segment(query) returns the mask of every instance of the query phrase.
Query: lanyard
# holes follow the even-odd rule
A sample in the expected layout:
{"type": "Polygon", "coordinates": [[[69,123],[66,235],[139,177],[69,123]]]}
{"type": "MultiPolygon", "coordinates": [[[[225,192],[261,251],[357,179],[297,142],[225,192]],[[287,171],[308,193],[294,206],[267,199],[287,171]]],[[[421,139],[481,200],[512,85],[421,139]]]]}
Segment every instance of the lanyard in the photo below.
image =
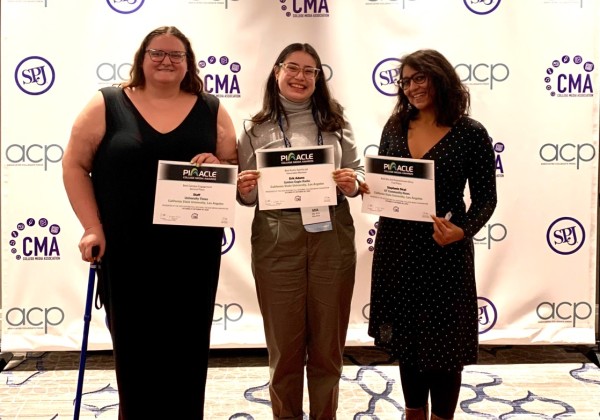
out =
{"type": "MultiPolygon", "coordinates": [[[[292,145],[284,130],[283,125],[283,119],[281,115],[280,115],[278,120],[278,124],[281,131],[284,139],[285,147],[292,147],[292,145]]],[[[319,129],[317,125],[318,130],[317,137],[317,144],[320,146],[324,145],[323,144],[323,137],[320,128],[319,129]]],[[[313,114],[313,119],[314,117],[314,112],[313,114]]]]}

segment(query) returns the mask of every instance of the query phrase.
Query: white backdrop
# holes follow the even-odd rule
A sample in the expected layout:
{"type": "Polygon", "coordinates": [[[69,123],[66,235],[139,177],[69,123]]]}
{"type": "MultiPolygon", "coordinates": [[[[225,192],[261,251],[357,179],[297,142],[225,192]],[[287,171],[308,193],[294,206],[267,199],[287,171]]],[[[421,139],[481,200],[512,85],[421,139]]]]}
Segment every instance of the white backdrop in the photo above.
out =
{"type": "MultiPolygon", "coordinates": [[[[279,51],[291,42],[310,42],[320,53],[334,95],[345,107],[362,153],[376,153],[382,127],[393,108],[399,56],[419,48],[436,48],[448,57],[472,91],[472,116],[486,125],[496,149],[499,204],[489,223],[476,235],[476,263],[481,316],[481,343],[520,344],[595,343],[595,329],[599,107],[598,97],[600,49],[600,1],[590,0],[232,0],[1,0],[2,300],[2,351],[71,350],[80,348],[89,265],[81,261],[76,247],[82,232],[64,193],[60,163],[74,118],[98,88],[126,79],[134,52],[147,32],[161,25],[177,25],[191,40],[207,90],[218,96],[230,112],[239,134],[244,120],[260,108],[265,80],[279,51]]],[[[225,233],[221,276],[212,335],[213,347],[263,347],[264,338],[250,267],[250,208],[236,207],[236,226],[225,233]]],[[[376,216],[361,213],[359,198],[350,200],[357,230],[358,267],[348,345],[372,344],[367,331],[372,246],[376,231],[376,216]]],[[[102,310],[93,312],[89,349],[111,348],[102,310]]],[[[175,325],[177,320],[149,301],[147,322],[156,322],[156,341],[160,339],[162,325],[175,325]]],[[[154,287],[168,287],[168,279],[155,279],[154,287]]]]}

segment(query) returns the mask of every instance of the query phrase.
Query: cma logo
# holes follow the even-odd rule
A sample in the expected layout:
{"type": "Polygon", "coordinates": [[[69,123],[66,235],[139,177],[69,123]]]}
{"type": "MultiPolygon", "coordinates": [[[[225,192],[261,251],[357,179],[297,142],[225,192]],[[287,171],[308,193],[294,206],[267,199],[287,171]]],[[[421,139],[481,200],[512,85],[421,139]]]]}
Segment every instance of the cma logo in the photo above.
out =
{"type": "Polygon", "coordinates": [[[557,303],[551,302],[541,302],[536,308],[536,313],[539,319],[545,322],[570,323],[575,327],[577,320],[587,320],[591,318],[593,314],[593,308],[588,302],[561,302],[557,303]]]}
{"type": "Polygon", "coordinates": [[[475,14],[480,15],[485,15],[491,13],[497,9],[500,4],[501,0],[463,0],[465,5],[469,11],[475,14]]]}
{"type": "MultiPolygon", "coordinates": [[[[506,81],[510,74],[509,68],[505,63],[487,64],[483,63],[475,64],[460,63],[454,67],[462,82],[472,85],[489,85],[490,90],[493,90],[495,84],[506,81]]],[[[400,77],[400,67],[401,61],[397,58],[387,58],[377,63],[372,73],[372,83],[379,92],[387,96],[397,96],[398,92],[398,87],[396,84],[400,77]]]]}
{"type": "Polygon", "coordinates": [[[215,303],[215,313],[213,316],[213,323],[222,324],[224,330],[227,330],[228,324],[230,322],[238,322],[243,316],[244,311],[242,306],[237,303],[223,304],[215,303]]]}
{"type": "Polygon", "coordinates": [[[562,217],[555,220],[549,227],[547,231],[546,238],[548,244],[552,250],[561,255],[568,255],[577,252],[584,244],[586,235],[583,225],[578,221],[571,217],[562,217]]]}
{"type": "Polygon", "coordinates": [[[582,162],[591,162],[595,157],[595,146],[589,143],[577,144],[566,143],[562,144],[555,144],[547,143],[542,145],[539,151],[539,155],[542,160],[542,165],[546,164],[569,165],[575,165],[578,171],[582,162]]]}
{"type": "Polygon", "coordinates": [[[504,175],[504,169],[502,159],[500,154],[505,151],[505,147],[504,143],[498,142],[496,142],[493,146],[495,153],[496,153],[495,157],[496,177],[503,177],[504,175]]]}
{"type": "Polygon", "coordinates": [[[328,0],[279,0],[281,10],[285,13],[286,17],[328,17],[329,13],[328,0]]]}
{"type": "Polygon", "coordinates": [[[313,161],[314,159],[313,153],[290,153],[286,155],[285,154],[280,156],[280,161],[283,162],[293,162],[297,161],[301,162],[308,161],[313,161]]]}
{"type": "Polygon", "coordinates": [[[42,217],[38,222],[32,218],[28,218],[25,223],[18,223],[15,230],[10,232],[11,239],[9,240],[10,252],[14,255],[17,260],[55,260],[60,259],[60,250],[57,237],[61,230],[59,226],[55,224],[49,225],[48,220],[42,217]],[[36,227],[36,235],[27,234],[26,229],[36,227]],[[47,231],[50,235],[44,235],[43,231],[47,231]],[[41,227],[43,234],[38,234],[41,227]]]}
{"type": "Polygon", "coordinates": [[[140,9],[143,5],[145,0],[106,0],[109,7],[114,11],[121,14],[128,14],[133,13],[140,9]]]}
{"type": "Polygon", "coordinates": [[[26,329],[43,329],[46,335],[48,332],[49,326],[54,327],[59,325],[65,320],[65,313],[60,307],[40,308],[41,307],[23,308],[14,307],[7,310],[5,317],[5,321],[10,327],[17,328],[22,327],[26,329]]]}
{"type": "Polygon", "coordinates": [[[479,334],[483,334],[492,329],[496,323],[498,318],[497,310],[495,306],[492,301],[486,298],[482,297],[478,297],[478,316],[479,334]]]}
{"type": "Polygon", "coordinates": [[[549,91],[551,96],[556,97],[589,97],[593,96],[593,87],[592,83],[591,72],[595,69],[595,65],[590,61],[584,61],[583,57],[579,55],[572,57],[564,55],[559,59],[553,60],[551,66],[546,69],[546,76],[544,80],[546,84],[546,90],[549,91]]]}
{"type": "Polygon", "coordinates": [[[15,72],[15,82],[19,89],[25,93],[31,95],[38,95],[43,94],[49,90],[53,85],[56,77],[54,68],[49,61],[42,57],[38,56],[33,56],[23,59],[17,66],[15,72]]]}
{"type": "Polygon", "coordinates": [[[503,224],[497,223],[492,224],[487,224],[479,231],[477,235],[473,237],[475,244],[483,244],[487,245],[487,250],[491,249],[492,243],[502,241],[506,238],[507,234],[507,228],[503,224]]]}
{"type": "Polygon", "coordinates": [[[238,74],[241,70],[241,64],[238,62],[231,62],[228,56],[222,56],[217,60],[216,56],[211,55],[205,60],[200,60],[197,65],[208,72],[204,76],[205,91],[219,97],[240,97],[241,95],[238,74]]]}
{"type": "Polygon", "coordinates": [[[185,169],[182,174],[183,176],[202,177],[207,178],[216,179],[217,173],[216,171],[210,171],[208,170],[202,171],[197,168],[192,168],[194,169],[185,169]]]}
{"type": "Polygon", "coordinates": [[[11,144],[5,149],[5,156],[8,162],[8,166],[43,166],[45,172],[50,164],[61,162],[64,152],[63,148],[57,144],[46,145],[36,144],[27,145],[11,144]]]}

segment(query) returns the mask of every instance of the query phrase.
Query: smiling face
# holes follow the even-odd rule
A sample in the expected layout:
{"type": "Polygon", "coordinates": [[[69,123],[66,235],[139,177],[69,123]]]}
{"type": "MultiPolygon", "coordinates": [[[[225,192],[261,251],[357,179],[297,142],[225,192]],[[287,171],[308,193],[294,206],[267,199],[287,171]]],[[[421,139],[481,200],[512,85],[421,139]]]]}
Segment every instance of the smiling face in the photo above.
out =
{"type": "MultiPolygon", "coordinates": [[[[171,84],[175,84],[179,85],[185,76],[187,71],[187,63],[185,59],[178,63],[172,62],[170,56],[166,54],[162,61],[152,61],[150,55],[147,51],[144,56],[143,69],[147,83],[171,84]]],[[[154,37],[148,44],[147,49],[161,50],[169,53],[175,51],[182,52],[186,51],[184,44],[180,39],[172,35],[166,34],[154,37]]]]}
{"type": "MultiPolygon", "coordinates": [[[[299,71],[295,74],[282,66],[276,65],[274,68],[275,76],[280,93],[287,99],[293,102],[303,102],[309,99],[315,91],[316,78],[307,78],[304,71],[299,71]]],[[[294,64],[298,66],[302,69],[308,68],[315,68],[317,64],[313,57],[309,54],[303,51],[297,51],[288,55],[283,61],[284,64],[294,64]]]]}
{"type": "Polygon", "coordinates": [[[434,102],[433,100],[434,92],[431,86],[429,78],[421,72],[416,70],[409,65],[405,65],[402,70],[401,81],[403,81],[401,88],[402,88],[411,105],[418,109],[421,111],[434,111],[434,102]]]}

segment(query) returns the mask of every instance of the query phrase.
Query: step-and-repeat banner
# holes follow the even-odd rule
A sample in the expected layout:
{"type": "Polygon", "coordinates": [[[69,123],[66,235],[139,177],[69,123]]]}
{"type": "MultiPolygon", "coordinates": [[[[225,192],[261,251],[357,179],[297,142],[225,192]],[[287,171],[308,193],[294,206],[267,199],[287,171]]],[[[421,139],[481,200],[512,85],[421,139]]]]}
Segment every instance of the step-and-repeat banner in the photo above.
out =
{"type": "MultiPolygon", "coordinates": [[[[81,261],[77,246],[82,230],[70,207],[62,183],[61,161],[74,119],[97,89],[127,79],[133,55],[145,35],[157,26],[176,25],[191,39],[206,89],[220,98],[241,133],[243,120],[258,110],[262,102],[264,81],[278,52],[291,42],[309,42],[319,51],[334,96],[344,105],[362,154],[376,154],[382,128],[395,103],[400,55],[422,48],[435,48],[448,57],[472,93],[472,116],[486,126],[494,142],[499,204],[489,223],[475,237],[481,343],[524,344],[595,343],[595,328],[599,113],[600,3],[596,0],[91,0],[1,0],[2,303],[2,349],[14,351],[69,350],[80,349],[89,265],[81,261]]],[[[250,223],[253,210],[237,206],[234,227],[225,231],[221,277],[214,319],[212,341],[214,348],[263,347],[265,342],[250,266],[250,223]]],[[[357,232],[358,268],[347,344],[366,345],[373,343],[366,333],[369,314],[370,273],[377,217],[362,213],[360,197],[350,200],[357,232]]],[[[105,350],[111,346],[102,311],[93,310],[88,348],[105,350]]],[[[159,326],[175,325],[178,321],[149,302],[147,320],[157,324],[156,339],[162,334],[159,326]]],[[[168,285],[168,279],[152,279],[159,288],[168,285]]]]}

